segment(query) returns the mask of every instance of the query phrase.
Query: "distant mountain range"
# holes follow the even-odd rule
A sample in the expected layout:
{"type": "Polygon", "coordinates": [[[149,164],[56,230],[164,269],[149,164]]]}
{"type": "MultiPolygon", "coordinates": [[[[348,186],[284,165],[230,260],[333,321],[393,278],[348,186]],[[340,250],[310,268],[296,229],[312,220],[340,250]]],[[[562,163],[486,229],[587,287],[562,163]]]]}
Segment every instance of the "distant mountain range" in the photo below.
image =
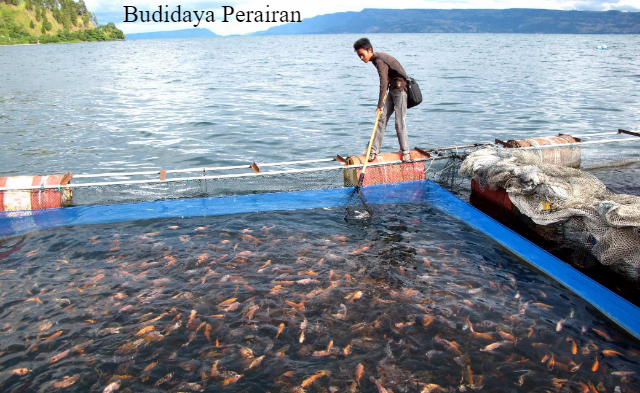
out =
{"type": "Polygon", "coordinates": [[[534,9],[457,9],[453,10],[421,9],[400,10],[388,9],[365,9],[360,12],[346,12],[323,15],[305,19],[298,23],[291,23],[272,27],[265,31],[253,33],[250,35],[330,34],[405,33],[509,33],[550,34],[640,34],[640,12],[599,11],[569,11],[534,9]]]}
{"type": "Polygon", "coordinates": [[[220,37],[218,35],[205,28],[194,28],[190,29],[187,29],[171,31],[151,32],[146,33],[126,34],[126,40],[158,39],[175,38],[191,38],[214,37],[220,37]]]}

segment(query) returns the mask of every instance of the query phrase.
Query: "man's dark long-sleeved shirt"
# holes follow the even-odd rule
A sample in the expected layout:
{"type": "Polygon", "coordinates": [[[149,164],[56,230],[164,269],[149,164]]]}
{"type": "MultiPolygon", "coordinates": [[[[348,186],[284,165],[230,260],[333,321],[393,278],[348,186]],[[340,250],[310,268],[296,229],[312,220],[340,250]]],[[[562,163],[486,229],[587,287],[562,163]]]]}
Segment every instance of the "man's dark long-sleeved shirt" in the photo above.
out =
{"type": "Polygon", "coordinates": [[[380,79],[380,91],[378,104],[378,108],[382,109],[384,97],[389,88],[396,89],[406,89],[406,80],[396,71],[390,68],[385,62],[385,61],[406,75],[406,73],[398,61],[388,54],[381,52],[374,52],[372,59],[372,62],[378,71],[380,79]]]}

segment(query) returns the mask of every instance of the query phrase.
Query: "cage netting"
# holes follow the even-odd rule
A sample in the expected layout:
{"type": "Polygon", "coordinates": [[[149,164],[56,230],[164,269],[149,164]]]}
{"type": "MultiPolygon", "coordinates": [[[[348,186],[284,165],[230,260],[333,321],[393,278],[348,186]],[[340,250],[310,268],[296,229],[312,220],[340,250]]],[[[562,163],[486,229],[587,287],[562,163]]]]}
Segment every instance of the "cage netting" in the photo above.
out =
{"type": "Polygon", "coordinates": [[[493,190],[504,189],[519,212],[525,215],[538,225],[547,226],[557,224],[561,225],[565,239],[576,243],[591,254],[601,264],[610,266],[636,281],[640,272],[640,197],[629,195],[612,193],[597,177],[578,169],[542,163],[542,156],[535,150],[485,148],[468,155],[459,170],[460,175],[469,175],[483,187],[488,187],[493,190]]]}

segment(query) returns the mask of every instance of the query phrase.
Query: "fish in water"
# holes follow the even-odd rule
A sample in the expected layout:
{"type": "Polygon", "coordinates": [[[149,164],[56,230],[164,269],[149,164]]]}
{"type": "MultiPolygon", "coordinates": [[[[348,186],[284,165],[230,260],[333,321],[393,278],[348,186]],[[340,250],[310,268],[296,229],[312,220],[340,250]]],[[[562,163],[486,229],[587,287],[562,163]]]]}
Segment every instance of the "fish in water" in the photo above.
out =
{"type": "Polygon", "coordinates": [[[355,377],[356,375],[356,382],[359,386],[360,384],[360,380],[364,374],[364,366],[360,363],[359,363],[356,368],[355,377]]]}
{"type": "Polygon", "coordinates": [[[56,236],[42,243],[36,260],[9,260],[1,270],[0,301],[4,301],[0,363],[8,365],[1,388],[8,391],[41,389],[96,390],[111,386],[111,391],[251,391],[257,382],[264,391],[289,393],[322,392],[471,392],[536,389],[559,391],[612,392],[640,391],[637,362],[640,346],[633,342],[624,342],[597,316],[582,317],[556,300],[564,293],[549,282],[542,291],[519,278],[520,265],[513,271],[507,253],[491,252],[497,262],[478,253],[477,244],[466,250],[461,239],[437,241],[438,232],[414,226],[400,212],[390,221],[373,223],[363,232],[347,227],[348,233],[323,233],[323,225],[282,226],[249,234],[230,227],[272,228],[274,223],[236,224],[230,216],[225,224],[194,218],[195,225],[180,222],[162,244],[156,243],[158,228],[170,225],[152,220],[144,230],[127,225],[123,233],[101,234],[101,241],[83,251],[58,246],[74,240],[56,236]],[[43,281],[38,260],[60,261],[52,267],[64,280],[43,281]],[[108,253],[114,239],[119,239],[118,250],[108,253]]]}
{"type": "Polygon", "coordinates": [[[113,382],[106,386],[104,390],[103,389],[103,393],[111,393],[115,392],[120,388],[121,382],[120,380],[115,380],[117,381],[113,382]]]}
{"type": "Polygon", "coordinates": [[[304,380],[301,384],[301,387],[305,388],[306,387],[312,384],[316,380],[325,376],[329,376],[332,374],[327,370],[322,370],[304,380]]]}

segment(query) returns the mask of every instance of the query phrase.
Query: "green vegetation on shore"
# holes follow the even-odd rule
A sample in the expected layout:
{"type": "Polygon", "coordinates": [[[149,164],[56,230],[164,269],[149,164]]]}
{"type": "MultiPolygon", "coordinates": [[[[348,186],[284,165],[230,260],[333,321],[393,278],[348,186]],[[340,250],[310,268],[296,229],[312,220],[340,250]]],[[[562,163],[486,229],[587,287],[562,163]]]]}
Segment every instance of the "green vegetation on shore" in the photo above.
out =
{"type": "Polygon", "coordinates": [[[103,26],[98,25],[96,16],[88,11],[83,0],[76,1],[72,0],[0,0],[0,45],[50,43],[93,41],[123,40],[126,36],[112,23],[103,26]]]}

